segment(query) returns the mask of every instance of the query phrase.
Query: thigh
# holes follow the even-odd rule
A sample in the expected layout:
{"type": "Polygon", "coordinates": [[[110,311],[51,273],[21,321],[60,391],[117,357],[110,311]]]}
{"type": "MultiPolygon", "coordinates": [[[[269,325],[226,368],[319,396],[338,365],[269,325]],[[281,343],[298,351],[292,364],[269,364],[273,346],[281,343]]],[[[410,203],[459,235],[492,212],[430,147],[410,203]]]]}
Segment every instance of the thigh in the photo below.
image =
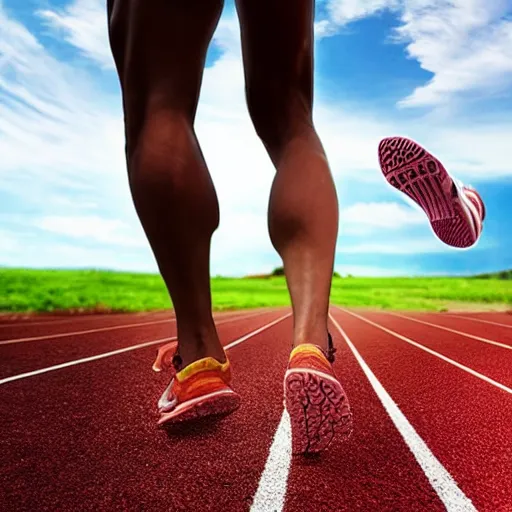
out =
{"type": "Polygon", "coordinates": [[[298,91],[306,105],[312,105],[313,87],[313,36],[314,0],[236,0],[237,9],[241,25],[243,55],[247,90],[249,95],[259,96],[258,91],[262,89],[262,95],[268,96],[267,100],[271,101],[274,95],[277,102],[286,101],[289,95],[298,91]]]}
{"type": "Polygon", "coordinates": [[[128,137],[131,131],[137,131],[149,110],[162,109],[176,111],[188,116],[193,120],[195,116],[207,49],[222,10],[223,0],[202,0],[198,2],[187,0],[107,0],[110,44],[121,84],[128,137]]]}

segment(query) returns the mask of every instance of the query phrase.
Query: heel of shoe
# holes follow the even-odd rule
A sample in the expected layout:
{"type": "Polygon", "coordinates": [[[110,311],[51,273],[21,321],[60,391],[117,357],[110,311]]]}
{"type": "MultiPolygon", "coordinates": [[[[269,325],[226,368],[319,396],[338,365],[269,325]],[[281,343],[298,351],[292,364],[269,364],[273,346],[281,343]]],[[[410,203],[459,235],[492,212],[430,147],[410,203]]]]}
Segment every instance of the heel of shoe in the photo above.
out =
{"type": "Polygon", "coordinates": [[[351,431],[352,417],[348,401],[340,383],[334,378],[325,374],[309,370],[294,369],[287,372],[284,382],[285,406],[290,416],[292,431],[292,453],[296,454],[317,453],[327,448],[336,434],[340,434],[347,439],[351,431]]]}

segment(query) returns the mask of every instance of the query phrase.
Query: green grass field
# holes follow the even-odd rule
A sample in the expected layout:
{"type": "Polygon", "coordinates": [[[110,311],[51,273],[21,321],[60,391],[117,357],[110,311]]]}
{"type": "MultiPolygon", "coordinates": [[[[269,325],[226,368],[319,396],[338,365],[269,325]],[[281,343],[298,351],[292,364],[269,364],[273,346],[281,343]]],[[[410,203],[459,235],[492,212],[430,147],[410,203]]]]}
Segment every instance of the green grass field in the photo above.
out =
{"type": "MultiPolygon", "coordinates": [[[[171,305],[160,275],[86,270],[50,270],[0,269],[0,312],[47,312],[67,310],[78,311],[143,311],[165,309],[171,305]]],[[[350,277],[334,279],[331,299],[333,304],[349,306],[405,310],[502,309],[512,309],[512,280],[498,279],[492,275],[479,278],[366,278],[350,277]]],[[[284,277],[266,278],[212,278],[214,309],[221,310],[290,305],[284,277]]]]}

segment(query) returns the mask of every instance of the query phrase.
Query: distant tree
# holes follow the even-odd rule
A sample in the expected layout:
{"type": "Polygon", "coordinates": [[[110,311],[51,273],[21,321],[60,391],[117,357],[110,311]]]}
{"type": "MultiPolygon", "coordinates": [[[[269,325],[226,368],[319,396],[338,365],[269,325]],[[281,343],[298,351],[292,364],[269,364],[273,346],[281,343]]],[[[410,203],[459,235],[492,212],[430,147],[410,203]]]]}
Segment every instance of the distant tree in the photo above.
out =
{"type": "Polygon", "coordinates": [[[494,279],[507,280],[511,280],[512,278],[512,270],[504,270],[499,272],[483,274],[473,276],[479,279],[494,279]]]}

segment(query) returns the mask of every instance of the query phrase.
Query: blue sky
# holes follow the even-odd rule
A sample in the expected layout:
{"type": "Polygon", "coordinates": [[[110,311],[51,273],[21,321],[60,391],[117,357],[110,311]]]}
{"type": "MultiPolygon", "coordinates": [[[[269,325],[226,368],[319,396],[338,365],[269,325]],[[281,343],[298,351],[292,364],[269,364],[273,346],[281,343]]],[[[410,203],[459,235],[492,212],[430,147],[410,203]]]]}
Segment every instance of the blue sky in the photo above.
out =
{"type": "MultiPolygon", "coordinates": [[[[340,229],[335,268],[343,274],[369,275],[467,274],[512,268],[512,231],[508,226],[512,211],[512,165],[509,154],[512,137],[512,2],[508,0],[319,0],[316,18],[315,121],[328,155],[340,197],[340,229]],[[379,170],[376,151],[379,139],[392,135],[406,135],[419,141],[439,157],[456,177],[478,188],[485,201],[488,214],[480,244],[467,252],[446,247],[434,237],[424,215],[386,184],[379,170]]],[[[104,0],[0,0],[0,247],[0,266],[105,268],[156,272],[156,265],[133,208],[126,177],[120,91],[107,41],[104,0]]],[[[267,235],[266,210],[274,170],[250,122],[245,105],[238,24],[232,2],[228,1],[208,53],[196,129],[221,200],[221,226],[213,239],[212,274],[237,275],[266,272],[281,263],[267,235]]]]}

